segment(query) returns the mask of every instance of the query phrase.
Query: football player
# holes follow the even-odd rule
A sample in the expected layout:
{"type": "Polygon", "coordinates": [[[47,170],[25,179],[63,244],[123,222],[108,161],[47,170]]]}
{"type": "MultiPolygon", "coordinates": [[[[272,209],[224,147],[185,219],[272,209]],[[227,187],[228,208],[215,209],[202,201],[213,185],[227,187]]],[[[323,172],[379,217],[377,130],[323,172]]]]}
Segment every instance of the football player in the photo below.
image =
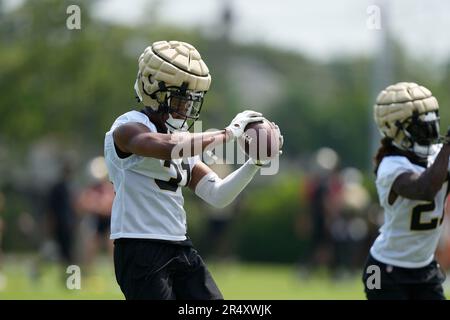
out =
{"type": "Polygon", "coordinates": [[[224,130],[200,133],[187,132],[199,116],[205,94],[210,87],[211,77],[208,69],[197,50],[191,44],[175,41],[159,41],[146,48],[139,58],[139,68],[135,88],[138,99],[143,105],[142,111],[130,111],[118,117],[105,137],[105,157],[110,177],[116,193],[112,209],[111,238],[115,240],[114,259],[116,278],[126,299],[222,299],[222,295],[203,261],[186,235],[186,215],[181,187],[188,187],[207,203],[219,208],[228,205],[246,187],[263,163],[250,159],[238,169],[222,180],[198,156],[206,149],[242,137],[247,124],[263,120],[262,114],[248,110],[238,114],[224,130]],[[185,146],[176,151],[180,145],[185,146]]]}
{"type": "Polygon", "coordinates": [[[417,84],[401,82],[388,87],[379,94],[374,109],[375,121],[382,135],[381,145],[375,157],[376,186],[380,203],[384,210],[384,221],[379,234],[372,246],[366,264],[363,277],[367,299],[445,299],[442,286],[445,276],[435,259],[434,255],[440,236],[444,214],[444,204],[449,187],[448,174],[450,149],[448,137],[441,138],[439,134],[439,103],[429,90],[417,84]]]}

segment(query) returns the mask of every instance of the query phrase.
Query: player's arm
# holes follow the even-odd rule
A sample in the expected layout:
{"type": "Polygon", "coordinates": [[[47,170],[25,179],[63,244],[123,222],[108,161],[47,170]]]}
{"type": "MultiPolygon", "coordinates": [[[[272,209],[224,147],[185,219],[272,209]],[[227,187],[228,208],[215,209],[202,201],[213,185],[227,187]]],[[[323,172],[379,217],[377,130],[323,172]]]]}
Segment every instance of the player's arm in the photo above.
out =
{"type": "MultiPolygon", "coordinates": [[[[193,167],[191,180],[189,186],[196,194],[206,202],[217,208],[222,208],[230,204],[242,191],[248,184],[250,182],[261,166],[271,161],[260,162],[250,158],[246,163],[223,179],[217,176],[215,172],[204,163],[200,161],[193,167]]],[[[281,149],[283,145],[283,136],[282,136],[278,126],[274,123],[280,139],[280,146],[279,154],[281,154],[281,149]]],[[[275,157],[279,155],[278,154],[273,156],[275,157]]]]}
{"type": "Polygon", "coordinates": [[[204,163],[200,161],[195,165],[192,171],[192,177],[189,186],[198,196],[211,205],[218,208],[223,208],[231,203],[242,191],[252,179],[260,167],[250,160],[223,179],[217,176],[217,174],[204,163]]]}
{"type": "Polygon", "coordinates": [[[421,174],[410,172],[406,172],[398,176],[393,184],[390,196],[390,200],[395,200],[397,195],[410,199],[417,200],[432,201],[440,189],[447,178],[450,152],[450,144],[445,143],[436,158],[435,162],[421,174]]]}
{"type": "Polygon", "coordinates": [[[232,139],[238,138],[242,135],[245,128],[248,123],[260,121],[263,119],[262,114],[251,110],[247,110],[236,115],[229,126],[222,130],[199,133],[178,132],[171,134],[167,134],[151,132],[145,125],[134,122],[127,123],[120,126],[114,130],[113,135],[114,141],[117,147],[124,153],[133,154],[165,160],[187,157],[191,157],[202,153],[207,148],[213,148],[218,145],[232,139]]]}
{"type": "Polygon", "coordinates": [[[192,134],[188,132],[173,134],[167,134],[152,132],[143,124],[134,122],[130,122],[122,125],[115,129],[113,133],[114,141],[116,145],[123,153],[134,154],[147,157],[151,157],[164,160],[168,160],[176,158],[189,157],[197,155],[203,152],[206,147],[213,147],[224,142],[227,138],[226,130],[221,130],[217,131],[192,134]]]}

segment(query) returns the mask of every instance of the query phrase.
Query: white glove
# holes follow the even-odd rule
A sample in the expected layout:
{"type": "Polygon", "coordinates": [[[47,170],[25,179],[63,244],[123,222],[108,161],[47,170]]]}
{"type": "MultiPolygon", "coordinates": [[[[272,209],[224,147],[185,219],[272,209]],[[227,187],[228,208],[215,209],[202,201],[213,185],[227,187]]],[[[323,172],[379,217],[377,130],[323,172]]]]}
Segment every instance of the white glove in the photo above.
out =
{"type": "Polygon", "coordinates": [[[232,140],[241,137],[243,134],[246,126],[250,123],[265,120],[261,113],[249,110],[246,110],[236,115],[230,124],[225,129],[229,138],[227,139],[232,140]]]}

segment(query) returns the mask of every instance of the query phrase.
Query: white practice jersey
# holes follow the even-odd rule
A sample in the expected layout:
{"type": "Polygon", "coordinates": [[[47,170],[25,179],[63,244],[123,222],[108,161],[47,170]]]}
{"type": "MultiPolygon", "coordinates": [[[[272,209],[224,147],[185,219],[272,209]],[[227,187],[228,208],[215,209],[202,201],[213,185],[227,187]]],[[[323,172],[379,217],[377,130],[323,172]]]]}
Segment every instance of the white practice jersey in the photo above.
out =
{"type": "Polygon", "coordinates": [[[193,166],[200,160],[198,156],[183,160],[179,159],[167,161],[154,158],[139,156],[134,154],[126,158],[119,158],[115,149],[112,132],[119,126],[128,122],[136,122],[141,123],[148,127],[151,132],[157,132],[156,127],[144,113],[136,111],[130,111],[117,118],[110,130],[106,133],[104,151],[110,179],[114,186],[116,194],[113,204],[111,222],[111,239],[124,238],[136,238],[157,239],[175,241],[181,241],[186,240],[186,214],[184,208],[184,200],[181,188],[189,183],[193,166]]]}
{"type": "MultiPolygon", "coordinates": [[[[395,266],[407,268],[418,268],[426,266],[434,259],[434,255],[440,236],[444,214],[444,204],[447,194],[448,180],[446,180],[432,202],[413,200],[398,196],[392,205],[387,202],[393,183],[400,174],[409,171],[421,174],[427,168],[413,163],[404,156],[385,156],[380,164],[377,173],[376,185],[381,206],[384,208],[384,223],[380,230],[380,234],[375,241],[370,251],[373,257],[381,262],[395,266]]],[[[435,157],[429,157],[428,162],[428,168],[434,161],[435,157]]]]}

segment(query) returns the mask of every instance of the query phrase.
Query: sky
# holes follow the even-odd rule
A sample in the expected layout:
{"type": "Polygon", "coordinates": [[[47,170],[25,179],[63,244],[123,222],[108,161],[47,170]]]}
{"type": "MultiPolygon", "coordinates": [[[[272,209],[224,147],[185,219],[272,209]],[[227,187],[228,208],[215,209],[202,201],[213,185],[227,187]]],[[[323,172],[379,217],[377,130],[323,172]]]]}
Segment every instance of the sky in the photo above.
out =
{"type": "Polygon", "coordinates": [[[151,20],[156,18],[181,27],[195,28],[207,34],[213,25],[217,24],[223,4],[228,1],[233,9],[234,21],[231,38],[241,43],[261,42],[291,50],[295,50],[316,58],[326,60],[337,55],[371,55],[378,47],[380,35],[385,28],[389,28],[394,36],[417,58],[429,59],[431,63],[448,60],[450,49],[450,1],[442,0],[345,0],[338,1],[328,0],[207,0],[195,0],[191,1],[179,0],[101,0],[96,8],[95,15],[103,19],[112,20],[118,23],[135,24],[143,19],[151,20]],[[373,21],[373,11],[367,8],[376,4],[380,9],[381,29],[368,29],[367,24],[368,20],[373,21]]]}
{"type": "MultiPolygon", "coordinates": [[[[241,43],[260,42],[290,50],[294,50],[315,58],[324,60],[343,55],[370,55],[378,50],[381,36],[384,30],[389,29],[396,39],[401,42],[411,55],[417,58],[429,60],[433,65],[450,59],[450,1],[442,0],[269,0],[99,0],[95,7],[94,16],[121,24],[137,24],[144,20],[150,22],[157,19],[181,27],[194,28],[207,35],[219,23],[221,8],[228,2],[233,10],[234,22],[232,32],[233,40],[241,43]],[[367,22],[374,17],[369,7],[377,4],[380,8],[381,29],[368,29],[367,22]]],[[[25,0],[4,0],[6,6],[13,7],[25,0]]]]}

